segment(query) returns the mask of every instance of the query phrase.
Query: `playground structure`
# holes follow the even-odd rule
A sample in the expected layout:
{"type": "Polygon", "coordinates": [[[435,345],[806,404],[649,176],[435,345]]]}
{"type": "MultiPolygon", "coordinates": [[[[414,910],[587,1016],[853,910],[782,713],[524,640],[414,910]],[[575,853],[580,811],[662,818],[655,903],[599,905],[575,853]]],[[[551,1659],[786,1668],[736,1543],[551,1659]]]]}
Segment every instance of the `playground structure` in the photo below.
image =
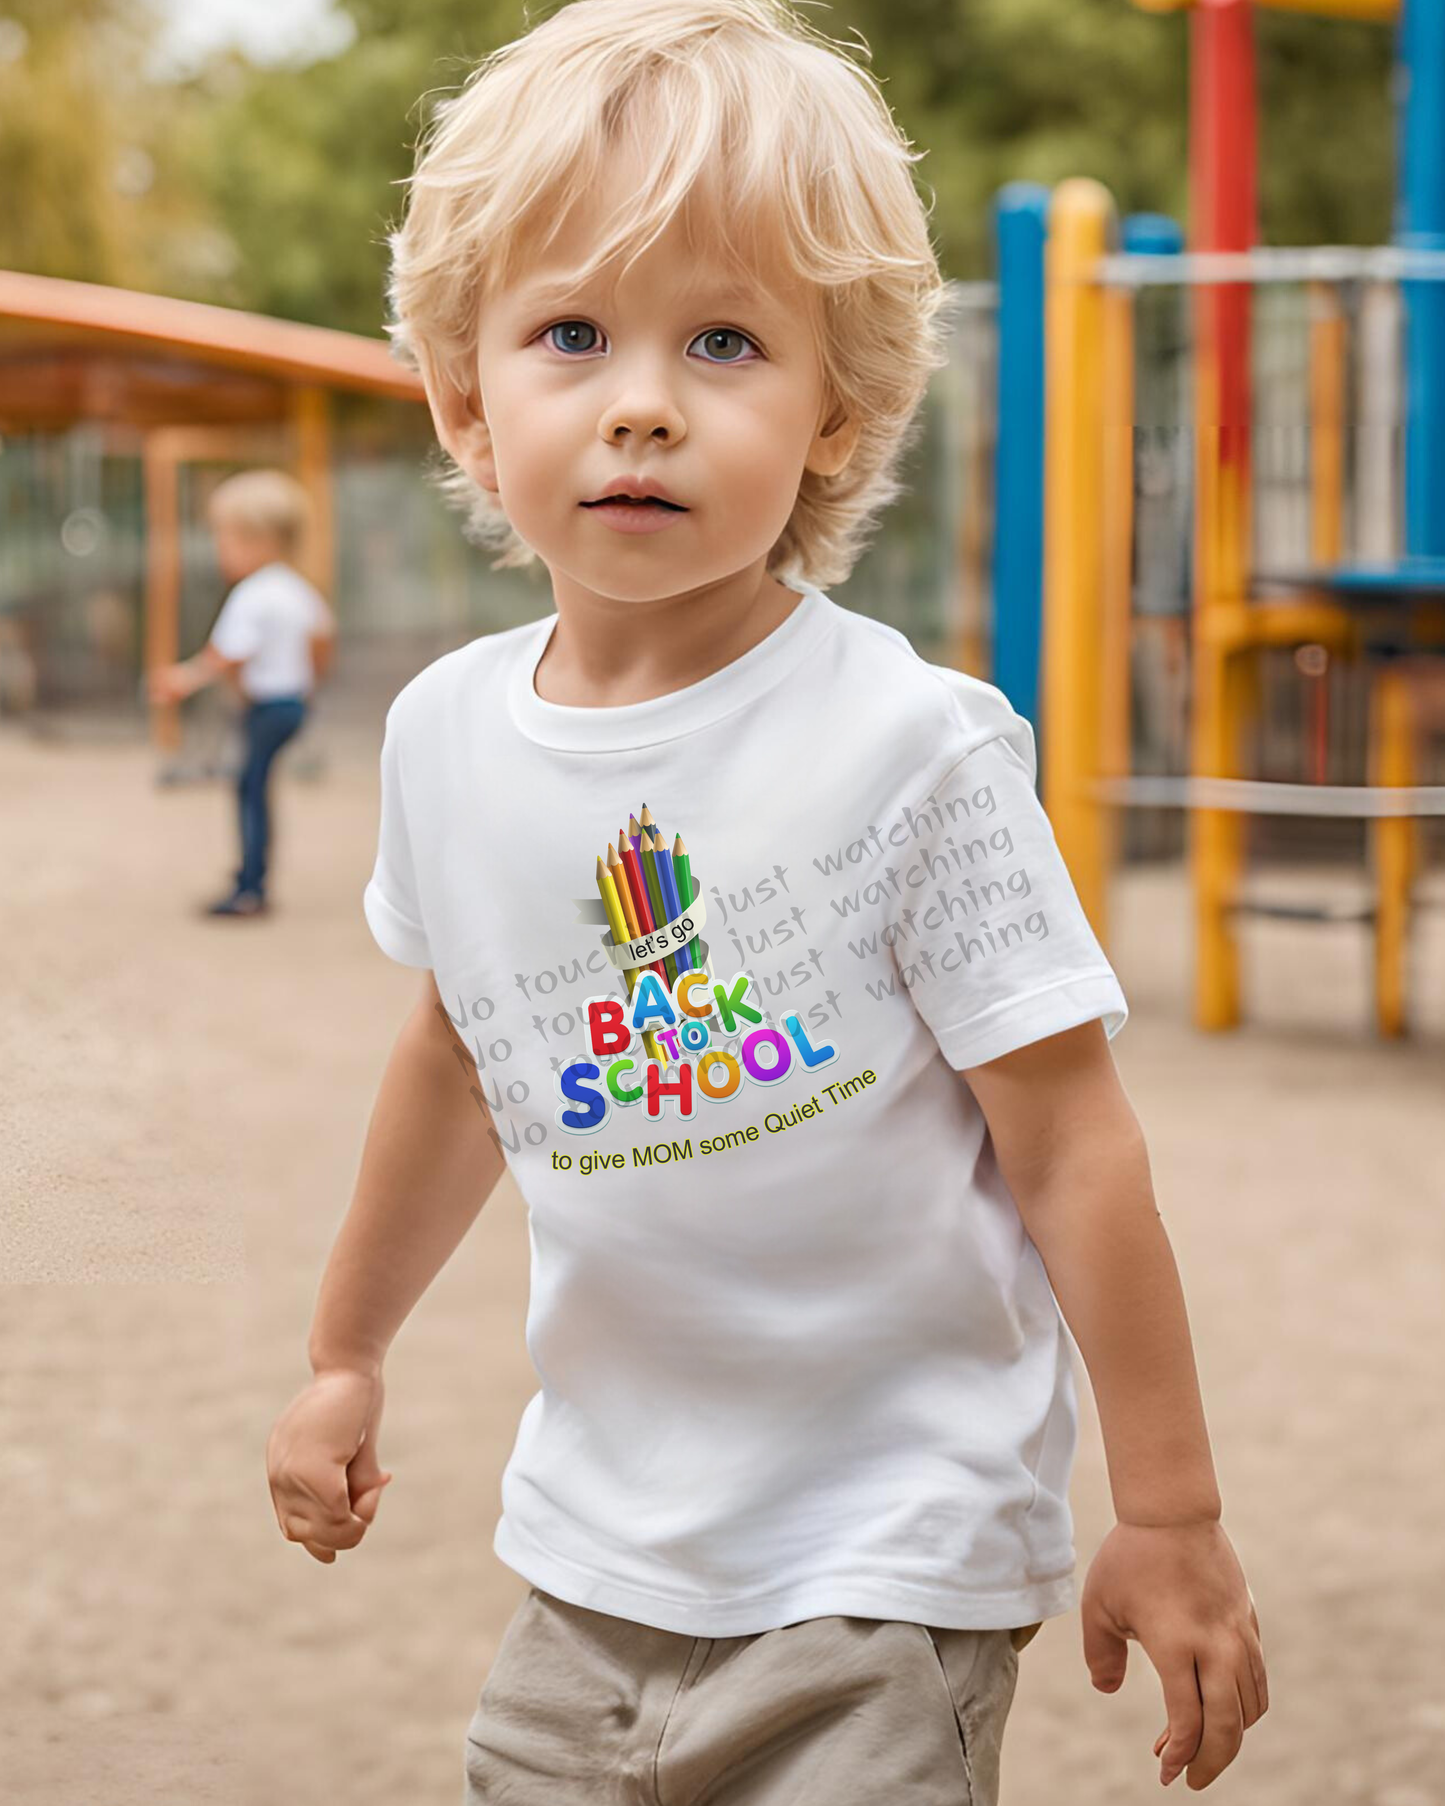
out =
{"type": "MultiPolygon", "coordinates": [[[[1121,808],[1178,805],[1187,811],[1194,918],[1194,1022],[1208,1031],[1236,1027],[1242,1015],[1236,918],[1251,913],[1373,924],[1376,1027],[1387,1038],[1406,1034],[1406,966],[1420,857],[1418,816],[1445,814],[1445,789],[1418,784],[1417,684],[1445,649],[1445,0],[1407,0],[1397,16],[1400,175],[1393,245],[1376,249],[1273,250],[1257,246],[1255,95],[1251,0],[1202,0],[1191,9],[1190,250],[1173,222],[1145,215],[1118,226],[1109,192],[1092,180],[1006,187],[997,204],[998,441],[995,466],[993,679],[1038,726],[1043,797],[1087,914],[1105,941],[1108,873],[1115,862],[1121,808]],[[1130,652],[1135,480],[1135,325],[1140,298],[1151,289],[1173,294],[1192,319],[1192,550],[1187,623],[1192,702],[1188,776],[1169,780],[1129,776],[1130,652]],[[1264,783],[1242,775],[1242,741],[1258,710],[1260,654],[1291,647],[1306,670],[1332,658],[1365,663],[1371,696],[1367,785],[1321,783],[1324,716],[1313,784],[1264,783]],[[1307,550],[1281,566],[1259,558],[1254,507],[1252,344],[1256,314],[1274,285],[1304,285],[1308,301],[1307,550]],[[1242,887],[1246,816],[1270,813],[1367,817],[1374,901],[1347,912],[1247,900],[1242,887]],[[1346,545],[1346,472],[1353,478],[1352,545],[1346,545]]],[[[1289,0],[1291,10],[1392,21],[1398,9],[1375,0],[1289,0]]],[[[1181,0],[1138,0],[1152,10],[1174,10],[1181,0]]]]}
{"type": "MultiPolygon", "coordinates": [[[[1401,100],[1398,218],[1391,246],[1283,251],[1256,246],[1254,79],[1250,0],[1204,0],[1191,8],[1191,235],[1154,214],[1117,221],[1109,194],[1093,180],[1006,187],[997,200],[997,282],[951,285],[962,304],[951,364],[929,398],[935,432],[923,478],[850,580],[846,602],[899,624],[927,654],[991,676],[1037,727],[1043,796],[1088,916],[1107,946],[1107,884],[1125,834],[1167,842],[1184,810],[1193,898],[1195,1023],[1211,1031],[1237,1025],[1242,1011],[1236,923],[1249,913],[1372,925],[1378,1030],[1406,1032],[1407,962],[1425,816],[1445,816],[1445,791],[1419,782],[1420,673],[1445,645],[1445,0],[1257,0],[1397,26],[1401,100]],[[1365,821],[1374,894],[1366,908],[1300,907],[1245,894],[1250,819],[1288,816],[1317,831],[1365,821]],[[1309,725],[1271,721],[1261,704],[1271,660],[1290,656],[1309,679],[1309,725]],[[1328,676],[1351,673],[1369,684],[1369,747],[1329,719],[1328,676]],[[1283,407],[1306,510],[1283,531],[1270,446],[1283,407]],[[1263,726],[1311,782],[1247,778],[1246,741],[1263,726]],[[1160,736],[1132,734],[1132,690],[1159,725],[1173,707],[1189,738],[1148,776],[1160,736]],[[1366,764],[1367,785],[1325,782],[1332,762],[1347,777],[1366,764]],[[1164,651],[1164,681],[1139,657],[1164,651]]],[[[547,606],[536,589],[483,568],[413,480],[426,425],[421,388],[380,342],[185,302],[0,271],[1,509],[32,524],[0,546],[0,679],[10,637],[39,623],[41,652],[64,644],[77,605],[109,599],[128,696],[136,692],[129,635],[147,666],[197,644],[212,605],[195,524],[206,472],[240,460],[292,463],[317,498],[313,576],[339,603],[347,698],[370,731],[379,705],[426,658],[547,606]],[[361,458],[348,455],[343,424],[354,404],[386,412],[361,458]]],[[[149,713],[153,744],[172,753],[181,727],[174,706],[149,713]]],[[[1176,10],[1180,0],[1137,0],[1152,11],[1176,10]]]]}
{"type": "MultiPolygon", "coordinates": [[[[250,462],[288,465],[307,489],[314,514],[301,563],[325,594],[334,595],[338,552],[334,516],[335,437],[332,420],[341,397],[382,398],[418,410],[425,397],[419,380],[391,357],[386,343],[335,330],[258,316],[227,308],[20,272],[0,271],[0,429],[7,441],[45,435],[64,448],[71,508],[58,537],[80,563],[115,534],[115,516],[125,512],[104,489],[96,468],[127,458],[139,464],[140,651],[144,668],[171,662],[192,647],[182,644],[184,493],[196,473],[250,462]]],[[[174,752],[182,738],[178,704],[157,704],[148,710],[151,741],[161,751],[174,752]]],[[[19,473],[0,489],[12,519],[31,501],[22,462],[19,473]]],[[[6,549],[7,563],[25,564],[26,535],[17,532],[6,549]]],[[[128,625],[121,609],[116,662],[126,664],[128,625]]]]}

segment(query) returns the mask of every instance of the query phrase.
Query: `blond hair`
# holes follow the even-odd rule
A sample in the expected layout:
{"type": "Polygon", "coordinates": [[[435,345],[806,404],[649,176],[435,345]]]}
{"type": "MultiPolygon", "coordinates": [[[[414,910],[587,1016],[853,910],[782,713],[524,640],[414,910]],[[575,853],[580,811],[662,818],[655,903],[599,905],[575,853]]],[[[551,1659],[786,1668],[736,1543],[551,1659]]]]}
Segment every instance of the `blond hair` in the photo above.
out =
{"type": "MultiPolygon", "coordinates": [[[[521,273],[537,239],[550,244],[568,204],[595,184],[623,136],[646,148],[649,177],[621,216],[605,223],[584,280],[627,251],[627,268],[681,211],[693,243],[696,207],[722,232],[715,249],[732,273],[787,269],[808,294],[831,418],[841,413],[863,424],[847,468],[832,477],[805,471],[789,522],[768,556],[768,568],[827,586],[847,578],[880,512],[905,489],[898,470],[922,428],[917,417],[932,371],[947,364],[946,291],[910,166],[921,158],[895,124],[875,79],[783,0],[577,0],[481,60],[421,134],[403,225],[390,233],[389,335],[400,360],[466,393],[482,304],[521,273]]],[[[491,568],[525,567],[537,561],[493,497],[445,454],[432,466],[448,499],[466,509],[466,537],[502,552],[491,568]]]]}
{"type": "Polygon", "coordinates": [[[248,532],[273,539],[289,558],[298,552],[310,519],[311,505],[307,491],[298,480],[282,469],[256,468],[226,478],[213,489],[206,507],[210,520],[225,519],[239,523],[248,532]]]}

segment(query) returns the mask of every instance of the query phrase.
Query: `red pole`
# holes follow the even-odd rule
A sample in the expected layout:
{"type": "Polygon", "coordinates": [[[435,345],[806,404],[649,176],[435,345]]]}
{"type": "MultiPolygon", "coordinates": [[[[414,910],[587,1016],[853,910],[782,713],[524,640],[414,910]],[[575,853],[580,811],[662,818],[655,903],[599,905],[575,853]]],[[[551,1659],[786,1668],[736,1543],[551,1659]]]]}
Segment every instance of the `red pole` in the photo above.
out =
{"type": "MultiPolygon", "coordinates": [[[[1191,13],[1190,243],[1198,251],[1242,251],[1257,243],[1257,101],[1251,0],[1200,0],[1191,13]]],[[[1250,287],[1244,283],[1205,287],[1197,291],[1199,351],[1211,389],[1209,413],[1217,429],[1216,499],[1202,555],[1218,562],[1204,593],[1243,595],[1249,558],[1250,418],[1250,287]]]]}

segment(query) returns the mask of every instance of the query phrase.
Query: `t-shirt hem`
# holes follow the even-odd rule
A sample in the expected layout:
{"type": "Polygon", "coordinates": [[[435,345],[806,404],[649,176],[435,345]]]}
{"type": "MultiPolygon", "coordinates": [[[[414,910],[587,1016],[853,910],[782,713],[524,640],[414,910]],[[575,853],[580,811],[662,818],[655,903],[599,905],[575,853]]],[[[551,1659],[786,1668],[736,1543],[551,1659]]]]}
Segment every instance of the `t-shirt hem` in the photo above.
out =
{"type": "Polygon", "coordinates": [[[678,1634],[711,1637],[751,1635],[815,1617],[842,1615],[914,1622],[938,1628],[978,1629],[1023,1627],[1072,1610],[1076,1602],[1073,1566],[1053,1578],[1026,1586],[996,1590],[920,1586],[917,1582],[880,1574],[832,1573],[725,1600],[687,1602],[628,1585],[537,1547],[502,1515],[492,1544],[499,1559],[533,1586],[573,1605],[678,1634]]]}
{"type": "Polygon", "coordinates": [[[1128,1018],[1128,1007],[1117,977],[1109,967],[1093,973],[1078,974],[1022,996],[1009,998],[968,1022],[935,1029],[937,1043],[951,1066],[958,1070],[988,1062],[1018,1048],[1102,1016],[1107,1038],[1112,1041],[1128,1018]]]}
{"type": "Polygon", "coordinates": [[[430,968],[433,964],[426,935],[403,917],[380,891],[374,879],[367,884],[363,894],[363,910],[373,936],[384,953],[400,963],[419,968],[430,968]]]}

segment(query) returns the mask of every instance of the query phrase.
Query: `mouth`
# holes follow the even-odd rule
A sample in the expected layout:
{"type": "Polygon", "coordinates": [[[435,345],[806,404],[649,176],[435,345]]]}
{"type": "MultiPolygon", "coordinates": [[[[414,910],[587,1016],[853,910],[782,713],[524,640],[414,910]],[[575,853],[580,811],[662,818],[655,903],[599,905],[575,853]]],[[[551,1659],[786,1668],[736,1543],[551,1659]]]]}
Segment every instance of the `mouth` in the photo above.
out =
{"type": "Polygon", "coordinates": [[[612,495],[579,504],[587,508],[615,506],[640,510],[650,509],[671,512],[688,512],[684,506],[663,501],[657,498],[639,498],[623,495],[612,495]]]}

